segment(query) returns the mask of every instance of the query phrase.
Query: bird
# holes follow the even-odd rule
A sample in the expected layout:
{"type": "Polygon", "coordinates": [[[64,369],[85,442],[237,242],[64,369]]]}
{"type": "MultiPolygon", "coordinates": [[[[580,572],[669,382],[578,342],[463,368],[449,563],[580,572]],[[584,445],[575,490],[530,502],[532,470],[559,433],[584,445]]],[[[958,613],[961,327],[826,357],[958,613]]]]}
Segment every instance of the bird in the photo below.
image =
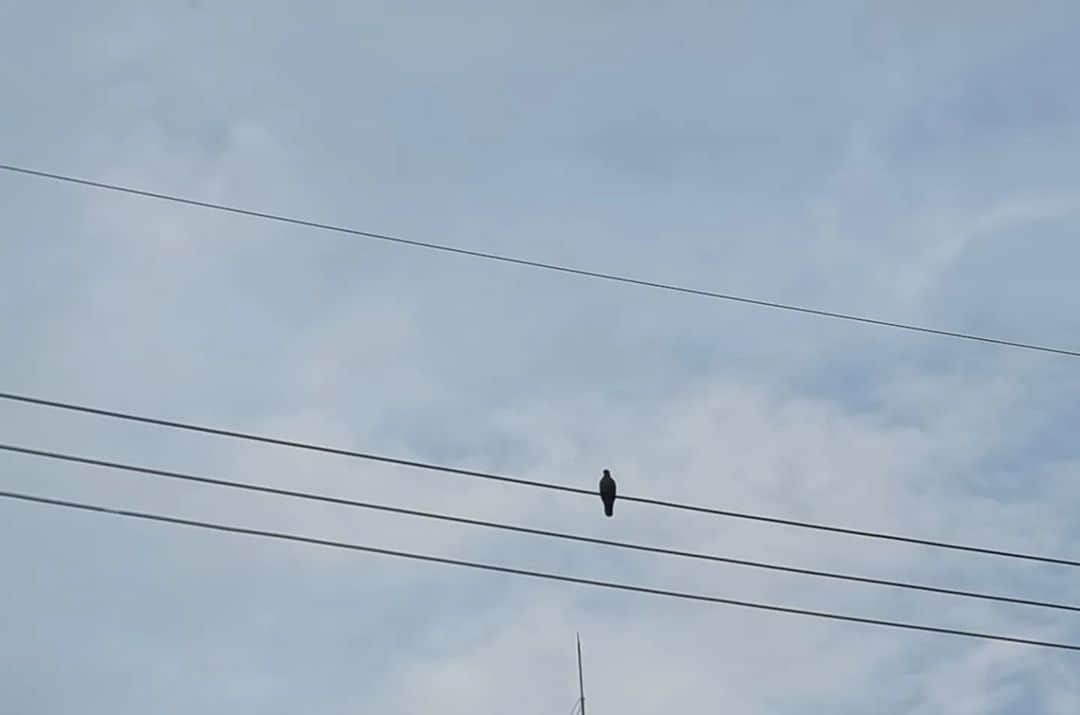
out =
{"type": "Polygon", "coordinates": [[[599,483],[599,493],[603,502],[605,515],[608,517],[613,517],[614,504],[616,499],[616,482],[612,477],[608,469],[604,469],[602,478],[599,483]]]}

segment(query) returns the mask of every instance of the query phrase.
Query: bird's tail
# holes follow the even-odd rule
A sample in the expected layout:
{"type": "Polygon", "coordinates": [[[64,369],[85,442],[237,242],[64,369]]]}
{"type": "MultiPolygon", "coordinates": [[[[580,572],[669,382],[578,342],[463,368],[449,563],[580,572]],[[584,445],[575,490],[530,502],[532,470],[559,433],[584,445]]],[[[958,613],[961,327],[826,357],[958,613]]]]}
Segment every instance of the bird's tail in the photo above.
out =
{"type": "Polygon", "coordinates": [[[606,504],[604,506],[605,515],[612,518],[613,514],[614,503],[606,504]]]}

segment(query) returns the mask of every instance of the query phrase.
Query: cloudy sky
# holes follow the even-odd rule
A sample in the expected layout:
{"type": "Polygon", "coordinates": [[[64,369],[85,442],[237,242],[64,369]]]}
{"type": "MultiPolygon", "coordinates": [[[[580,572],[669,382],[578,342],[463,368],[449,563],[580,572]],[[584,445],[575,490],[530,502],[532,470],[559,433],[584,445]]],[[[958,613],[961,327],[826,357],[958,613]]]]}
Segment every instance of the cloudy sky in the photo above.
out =
{"type": "MultiPolygon", "coordinates": [[[[1080,95],[1075,89],[1077,6],[1070,2],[824,2],[805,9],[766,3],[366,2],[16,2],[0,7],[0,161],[446,244],[894,320],[1079,349],[1080,95]]],[[[626,493],[1076,558],[1080,554],[1077,360],[836,322],[450,256],[6,174],[0,175],[0,389],[592,488],[606,466],[626,493]]],[[[576,696],[574,632],[583,633],[589,713],[1074,713],[1080,710],[1080,655],[639,596],[9,502],[0,504],[0,701],[17,713],[569,713],[576,696]]],[[[167,431],[0,403],[1,441],[233,479],[733,556],[1078,604],[1078,572],[622,505],[605,521],[598,501],[167,431]]],[[[0,489],[721,596],[1052,640],[1080,642],[1080,616],[667,559],[176,483],[2,454],[0,489]]]]}

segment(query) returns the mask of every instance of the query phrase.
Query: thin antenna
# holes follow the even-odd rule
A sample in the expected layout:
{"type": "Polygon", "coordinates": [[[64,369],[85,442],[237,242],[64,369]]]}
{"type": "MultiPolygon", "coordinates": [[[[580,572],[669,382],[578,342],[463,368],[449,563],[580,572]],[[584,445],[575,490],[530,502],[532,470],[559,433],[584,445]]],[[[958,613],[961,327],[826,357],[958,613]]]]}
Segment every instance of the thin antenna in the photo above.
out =
{"type": "Polygon", "coordinates": [[[585,715],[585,697],[583,683],[583,675],[581,650],[580,635],[578,632],[577,637],[577,650],[578,664],[579,682],[580,704],[580,709],[581,715],[585,715]]]}

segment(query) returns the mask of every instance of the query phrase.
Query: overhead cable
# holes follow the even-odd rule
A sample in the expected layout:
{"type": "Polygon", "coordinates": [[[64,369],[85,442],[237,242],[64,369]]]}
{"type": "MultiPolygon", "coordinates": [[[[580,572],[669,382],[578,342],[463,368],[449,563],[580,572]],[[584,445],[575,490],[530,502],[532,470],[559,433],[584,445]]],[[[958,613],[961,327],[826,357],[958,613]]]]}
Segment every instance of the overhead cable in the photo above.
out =
{"type": "MultiPolygon", "coordinates": [[[[434,472],[575,494],[596,498],[596,492],[588,489],[439,464],[329,446],[154,417],[14,393],[0,392],[0,399],[134,422],[217,436],[426,470],[434,472]]],[[[1080,567],[1080,560],[1057,557],[901,535],[892,533],[805,521],[631,495],[620,495],[618,500],[670,509],[865,538],[1063,566],[1080,567]]]]}
{"type": "Polygon", "coordinates": [[[1080,606],[921,584],[839,573],[648,545],[477,519],[313,493],[166,470],[0,443],[0,450],[9,452],[187,482],[273,495],[466,525],[628,550],[844,581],[1004,603],[1075,612],[1080,612],[1080,606]]]}
{"type": "Polygon", "coordinates": [[[918,333],[1072,357],[1080,357],[1080,351],[953,330],[941,329],[847,313],[738,295],[639,278],[614,273],[585,269],[431,242],[417,240],[292,217],[283,214],[194,199],[165,193],[82,178],[9,164],[0,164],[0,169],[14,173],[207,209],[385,242],[560,273],[743,304],[918,333]]]}
{"type": "Polygon", "coordinates": [[[623,583],[465,560],[304,536],[276,531],[257,529],[65,500],[0,490],[1,498],[172,524],[229,533],[240,534],[413,560],[568,583],[677,599],[790,614],[807,617],[985,640],[1080,652],[1080,645],[920,624],[806,609],[623,583]]]}

